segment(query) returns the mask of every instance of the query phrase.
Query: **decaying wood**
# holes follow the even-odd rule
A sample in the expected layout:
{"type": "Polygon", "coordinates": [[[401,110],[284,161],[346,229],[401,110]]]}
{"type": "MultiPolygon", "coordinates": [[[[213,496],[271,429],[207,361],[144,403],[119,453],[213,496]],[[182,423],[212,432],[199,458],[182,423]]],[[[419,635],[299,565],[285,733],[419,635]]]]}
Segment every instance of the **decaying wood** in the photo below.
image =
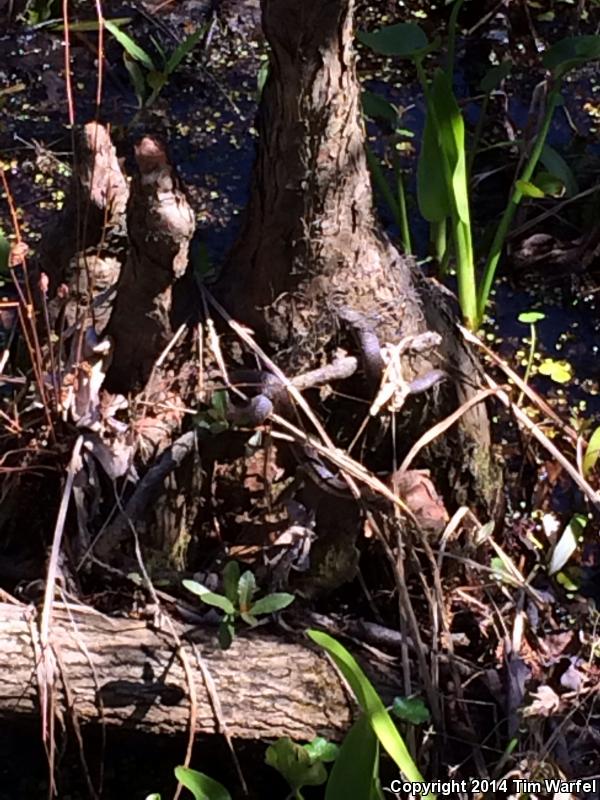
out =
{"type": "MultiPolygon", "coordinates": [[[[58,689],[59,713],[66,718],[64,683],[68,682],[68,692],[74,700],[73,709],[81,724],[100,723],[101,717],[108,727],[134,729],[160,735],[184,732],[189,721],[189,697],[183,668],[171,636],[136,620],[107,618],[84,608],[55,607],[50,639],[64,670],[58,689]]],[[[218,649],[215,630],[196,631],[193,638],[214,681],[229,731],[234,738],[255,739],[288,736],[296,740],[308,740],[318,734],[338,740],[348,728],[354,709],[338,675],[325,656],[306,645],[283,641],[279,638],[255,631],[238,636],[228,652],[218,649]]],[[[0,602],[0,719],[39,715],[32,634],[35,629],[34,609],[0,602]]],[[[191,644],[184,645],[193,670],[198,701],[197,733],[218,734],[218,726],[191,644]]],[[[178,634],[184,635],[183,626],[177,626],[178,634]]]]}
{"type": "Polygon", "coordinates": [[[64,355],[72,363],[81,362],[82,350],[91,349],[82,347],[83,336],[72,336],[78,331],[84,332],[93,326],[94,340],[104,332],[112,310],[117,285],[126,253],[126,231],[125,212],[129,191],[126,179],[122,171],[108,129],[92,121],[76,132],[76,147],[74,155],[74,171],[65,205],[55,222],[43,237],[39,267],[49,277],[49,317],[64,342],[71,340],[73,345],[64,355]]]}
{"type": "Polygon", "coordinates": [[[82,293],[84,289],[81,282],[87,279],[77,266],[72,270],[79,279],[74,281],[68,271],[71,260],[77,253],[82,254],[91,247],[98,257],[113,235],[123,236],[125,232],[125,210],[129,193],[126,179],[122,171],[108,129],[100,124],[92,121],[76,132],[73,176],[63,209],[50,229],[44,233],[40,255],[41,267],[50,279],[50,298],[54,295],[60,284],[65,283],[82,293]]]}
{"type": "Polygon", "coordinates": [[[195,220],[180,179],[174,167],[170,164],[165,147],[159,140],[146,135],[136,147],[135,154],[139,174],[133,177],[127,211],[127,224],[130,247],[128,256],[118,288],[117,299],[107,332],[114,340],[113,360],[107,377],[106,386],[111,391],[126,392],[134,388],[141,388],[149,377],[154,363],[173,334],[171,321],[173,284],[183,276],[187,268],[189,243],[195,230],[195,220]]]}

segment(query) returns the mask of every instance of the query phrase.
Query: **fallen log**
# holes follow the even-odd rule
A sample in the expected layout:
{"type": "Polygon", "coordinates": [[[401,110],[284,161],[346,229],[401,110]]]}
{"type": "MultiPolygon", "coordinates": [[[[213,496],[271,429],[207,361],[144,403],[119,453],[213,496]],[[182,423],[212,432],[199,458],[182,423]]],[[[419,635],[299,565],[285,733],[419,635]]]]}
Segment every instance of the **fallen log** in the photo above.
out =
{"type": "MultiPolygon", "coordinates": [[[[190,695],[182,660],[171,633],[153,628],[143,621],[108,617],[85,607],[57,605],[54,609],[51,642],[57,663],[56,712],[64,719],[74,712],[80,725],[103,722],[105,726],[168,735],[185,732],[190,724],[190,695]]],[[[310,740],[317,734],[338,741],[349,727],[355,708],[338,674],[325,656],[310,646],[255,631],[242,631],[228,651],[219,650],[214,630],[200,630],[193,633],[194,645],[186,641],[183,646],[194,677],[197,706],[195,732],[201,735],[221,732],[196,656],[195,647],[209,671],[230,736],[248,740],[288,736],[296,740],[310,740]]],[[[37,635],[35,607],[0,602],[0,721],[39,716],[38,688],[36,681],[37,635]]],[[[178,636],[184,637],[184,626],[174,623],[178,636]]]]}

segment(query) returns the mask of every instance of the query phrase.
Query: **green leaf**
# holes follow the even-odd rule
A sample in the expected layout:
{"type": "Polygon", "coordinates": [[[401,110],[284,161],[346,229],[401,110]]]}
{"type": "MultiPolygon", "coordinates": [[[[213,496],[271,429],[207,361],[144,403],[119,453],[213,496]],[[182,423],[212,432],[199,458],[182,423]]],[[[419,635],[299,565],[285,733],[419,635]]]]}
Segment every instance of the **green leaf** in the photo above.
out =
{"type": "Polygon", "coordinates": [[[168,76],[173,73],[188,54],[190,54],[207,30],[207,24],[204,24],[191,34],[182,42],[179,44],[171,54],[165,66],[165,72],[168,76]]]}
{"type": "Polygon", "coordinates": [[[232,604],[236,604],[238,600],[238,585],[240,577],[240,569],[239,564],[235,561],[229,561],[225,566],[222,574],[225,596],[230,600],[232,604]]]}
{"type": "MultiPolygon", "coordinates": [[[[94,32],[99,30],[99,22],[96,20],[86,20],[82,21],[69,21],[69,32],[94,32]]],[[[113,18],[109,20],[104,20],[104,23],[109,22],[113,25],[119,27],[131,23],[133,18],[129,17],[124,17],[122,18],[113,18]]],[[[57,23],[49,26],[49,30],[64,31],[64,24],[58,21],[57,23]]]]}
{"type": "Polygon", "coordinates": [[[160,71],[153,70],[147,73],[146,79],[147,83],[153,91],[158,92],[164,87],[167,82],[167,75],[160,71]]]}
{"type": "Polygon", "coordinates": [[[132,58],[144,65],[149,70],[155,70],[155,66],[151,58],[146,51],[135,42],[131,37],[110,21],[106,19],[105,24],[106,28],[132,58]]]}
{"type": "Polygon", "coordinates": [[[218,629],[218,638],[219,644],[222,650],[227,650],[232,644],[235,632],[234,625],[230,619],[226,619],[221,622],[218,629]]]}
{"type": "Polygon", "coordinates": [[[497,89],[510,72],[512,68],[512,61],[506,60],[500,64],[490,68],[480,82],[480,88],[485,94],[490,94],[497,89]]]}
{"type": "Polygon", "coordinates": [[[568,572],[560,572],[556,574],[556,581],[561,585],[562,585],[567,592],[577,592],[580,587],[578,583],[573,580],[571,576],[566,573],[568,572]]]}
{"type": "Polygon", "coordinates": [[[417,169],[417,199],[420,212],[424,219],[430,222],[441,222],[451,215],[451,204],[448,196],[444,172],[443,157],[431,111],[427,110],[417,169]]]}
{"type": "Polygon", "coordinates": [[[539,373],[548,377],[555,382],[561,384],[569,383],[573,377],[573,370],[571,365],[565,360],[557,360],[550,358],[546,358],[541,363],[538,369],[539,373]]]}
{"type": "Polygon", "coordinates": [[[383,28],[371,33],[361,31],[356,35],[359,41],[377,53],[385,55],[391,55],[403,57],[411,57],[418,53],[428,46],[428,39],[423,30],[416,23],[401,23],[383,28]]]}
{"type": "Polygon", "coordinates": [[[252,605],[252,598],[256,590],[256,581],[253,574],[250,570],[246,570],[240,577],[238,585],[238,589],[239,607],[240,611],[246,612],[250,610],[252,605]]]}
{"type": "Polygon", "coordinates": [[[525,324],[534,324],[541,320],[545,319],[545,315],[541,312],[534,311],[522,312],[518,317],[518,321],[525,324]]]}
{"type": "Polygon", "coordinates": [[[287,737],[279,739],[267,748],[265,756],[265,763],[277,770],[287,782],[294,793],[304,786],[315,786],[322,785],[327,779],[327,771],[322,762],[312,762],[310,755],[305,748],[287,737]]]}
{"type": "Polygon", "coordinates": [[[257,88],[259,99],[262,94],[268,78],[270,70],[270,63],[268,59],[262,61],[259,67],[257,75],[257,88]]]}
{"type": "Polygon", "coordinates": [[[542,60],[544,67],[552,72],[556,78],[562,77],[569,71],[584,65],[588,61],[600,58],[600,35],[583,35],[563,39],[556,43],[544,53],[542,60]]]}
{"type": "Polygon", "coordinates": [[[565,160],[554,148],[545,143],[540,159],[544,167],[553,175],[560,179],[564,185],[566,190],[566,194],[570,197],[576,195],[579,191],[578,183],[573,172],[565,160]]]}
{"type": "Polygon", "coordinates": [[[585,477],[588,478],[594,470],[600,456],[600,426],[593,433],[588,443],[583,459],[582,470],[585,477]]]}
{"type": "Polygon", "coordinates": [[[9,274],[9,270],[10,248],[11,250],[10,244],[2,229],[0,227],[0,274],[9,274]]]}
{"type": "Polygon", "coordinates": [[[535,185],[542,191],[545,196],[553,197],[557,198],[565,195],[565,184],[560,178],[544,170],[543,171],[537,172],[535,178],[535,185]]]}
{"type": "Polygon", "coordinates": [[[392,712],[395,716],[404,721],[416,725],[422,724],[429,721],[431,716],[429,710],[422,699],[415,697],[411,698],[397,697],[393,700],[392,712]]]}
{"type": "Polygon", "coordinates": [[[125,51],[123,51],[123,61],[128,73],[140,108],[143,107],[146,96],[146,83],[145,74],[137,62],[125,51]]]}
{"type": "Polygon", "coordinates": [[[249,612],[245,611],[240,611],[240,615],[243,621],[247,624],[252,627],[256,626],[258,623],[258,619],[249,612]]]}
{"type": "MultiPolygon", "coordinates": [[[[376,691],[352,655],[338,642],[332,637],[320,631],[308,630],[307,635],[328,653],[350,686],[357,700],[381,744],[409,781],[422,782],[422,777],[393,721],[376,691]]],[[[424,795],[422,800],[433,800],[433,794],[424,795]]]]}
{"type": "Polygon", "coordinates": [[[365,115],[371,118],[383,119],[392,123],[396,123],[399,117],[397,109],[380,95],[364,90],[361,95],[363,111],[365,115]]]}
{"type": "Polygon", "coordinates": [[[211,398],[211,403],[212,409],[216,412],[215,415],[219,421],[227,421],[228,405],[228,398],[226,390],[221,390],[213,391],[211,398]]]}
{"type": "Polygon", "coordinates": [[[144,799],[147,800],[161,800],[161,798],[160,794],[156,793],[149,795],[144,799]]]}
{"type": "Polygon", "coordinates": [[[231,800],[230,794],[223,785],[206,775],[202,773],[183,766],[179,766],[174,769],[176,779],[193,794],[195,800],[231,800]]]}
{"type": "Polygon", "coordinates": [[[191,258],[194,277],[198,285],[202,285],[207,279],[215,274],[214,266],[211,261],[208,249],[204,241],[199,241],[196,245],[192,244],[192,251],[191,258]]]}
{"type": "Polygon", "coordinates": [[[227,614],[231,615],[235,614],[235,608],[229,599],[222,595],[214,593],[198,582],[191,580],[184,580],[183,585],[186,589],[199,597],[204,603],[221,609],[227,614]]]}
{"type": "Polygon", "coordinates": [[[325,763],[329,763],[335,761],[339,753],[339,746],[322,737],[315,737],[312,741],[304,745],[304,749],[308,752],[312,762],[320,761],[325,763]]]}
{"type": "Polygon", "coordinates": [[[449,166],[451,184],[447,189],[451,196],[451,201],[459,218],[466,226],[470,226],[469,202],[465,147],[465,134],[464,121],[453,91],[451,81],[447,73],[439,68],[434,75],[431,91],[431,95],[438,127],[438,136],[441,148],[449,166]]]}
{"type": "Polygon", "coordinates": [[[287,593],[272,593],[257,600],[252,606],[250,610],[252,614],[257,616],[277,612],[290,605],[295,600],[294,595],[287,593]]]}
{"type": "Polygon", "coordinates": [[[378,766],[379,756],[379,745],[378,740],[366,714],[363,714],[354,724],[344,739],[337,758],[334,764],[326,787],[325,800],[364,800],[371,797],[375,774],[378,766]]]}
{"type": "Polygon", "coordinates": [[[516,182],[516,186],[521,192],[524,196],[534,198],[543,198],[545,195],[543,191],[531,182],[518,179],[516,182]]]}
{"type": "Polygon", "coordinates": [[[548,568],[548,574],[553,575],[558,572],[561,571],[577,548],[578,544],[588,520],[586,516],[581,514],[574,514],[553,549],[548,568]]]}
{"type": "Polygon", "coordinates": [[[490,562],[490,567],[493,573],[493,576],[499,581],[514,586],[516,585],[515,580],[507,566],[501,557],[493,557],[490,562]]]}

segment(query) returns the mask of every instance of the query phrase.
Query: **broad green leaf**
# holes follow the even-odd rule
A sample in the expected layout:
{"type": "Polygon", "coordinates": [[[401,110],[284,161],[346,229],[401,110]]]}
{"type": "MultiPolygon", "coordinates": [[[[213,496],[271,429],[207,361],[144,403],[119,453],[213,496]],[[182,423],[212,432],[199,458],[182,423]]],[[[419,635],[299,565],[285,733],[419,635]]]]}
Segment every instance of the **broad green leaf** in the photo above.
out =
{"type": "Polygon", "coordinates": [[[441,222],[451,215],[451,206],[447,191],[441,151],[434,122],[429,109],[426,114],[425,123],[417,168],[417,197],[420,214],[429,222],[441,222]]]}
{"type": "Polygon", "coordinates": [[[252,627],[256,626],[258,623],[258,619],[249,612],[241,611],[240,615],[243,621],[247,624],[252,627]]]}
{"type": "Polygon", "coordinates": [[[571,519],[553,549],[548,568],[549,575],[553,575],[563,569],[563,568],[577,548],[579,540],[588,521],[586,516],[581,514],[575,514],[571,519]]]}
{"type": "Polygon", "coordinates": [[[441,148],[446,158],[450,171],[451,185],[447,189],[452,192],[451,200],[461,222],[469,227],[470,221],[465,146],[465,134],[464,121],[453,91],[451,81],[447,73],[439,68],[434,75],[431,91],[432,101],[438,126],[438,135],[441,148]]]}
{"type": "Polygon", "coordinates": [[[549,145],[545,143],[540,159],[543,165],[548,172],[560,179],[565,187],[567,196],[571,197],[577,194],[579,191],[578,183],[573,172],[563,157],[553,148],[549,145]]]}
{"type": "Polygon", "coordinates": [[[524,196],[534,198],[543,198],[545,195],[543,191],[531,182],[518,179],[516,182],[516,186],[524,196]]]}
{"type": "Polygon", "coordinates": [[[287,593],[272,593],[257,600],[252,606],[250,610],[251,614],[258,616],[273,613],[279,611],[288,606],[295,600],[294,595],[287,593]]]}
{"type": "Polygon", "coordinates": [[[229,561],[225,566],[222,575],[225,595],[234,605],[238,600],[238,586],[240,575],[240,569],[239,564],[235,561],[229,561]]]}
{"type": "Polygon", "coordinates": [[[160,794],[155,793],[150,795],[149,795],[144,799],[147,800],[161,800],[161,798],[160,794]]]}
{"type": "Polygon", "coordinates": [[[106,28],[132,58],[144,65],[149,70],[155,70],[155,66],[151,58],[145,50],[134,41],[131,37],[110,21],[106,19],[105,24],[106,28]]]}
{"type": "Polygon", "coordinates": [[[231,800],[230,794],[223,785],[206,775],[202,773],[183,766],[179,766],[174,769],[176,779],[193,794],[195,800],[231,800]]]}
{"type": "Polygon", "coordinates": [[[165,66],[165,73],[168,75],[172,74],[182,61],[195,47],[207,30],[207,24],[201,26],[193,33],[188,36],[184,41],[179,44],[171,54],[165,66]]]}
{"type": "Polygon", "coordinates": [[[422,699],[415,697],[411,698],[397,697],[393,700],[392,712],[395,716],[404,721],[416,725],[422,724],[429,721],[431,716],[429,710],[422,699]]]}
{"type": "Polygon", "coordinates": [[[239,607],[240,611],[246,612],[250,610],[252,605],[252,598],[256,590],[256,581],[253,574],[250,570],[246,570],[241,576],[238,583],[238,589],[239,607]]]}
{"type": "Polygon", "coordinates": [[[489,69],[481,81],[480,86],[481,90],[487,94],[490,94],[497,89],[510,72],[512,68],[512,61],[506,60],[500,64],[489,69]]]}
{"type": "Polygon", "coordinates": [[[316,737],[310,742],[304,745],[304,749],[308,752],[312,762],[320,761],[326,763],[334,762],[340,750],[339,746],[322,737],[316,737]]]}
{"type": "Polygon", "coordinates": [[[545,315],[541,312],[534,311],[522,312],[518,317],[518,321],[525,324],[534,324],[541,320],[545,319],[545,315]]]}
{"type": "Polygon", "coordinates": [[[594,470],[600,456],[600,426],[593,433],[588,443],[585,454],[583,458],[582,470],[585,477],[588,478],[594,470]]]}
{"type": "Polygon", "coordinates": [[[374,118],[383,119],[395,124],[398,120],[398,112],[393,105],[383,98],[382,96],[364,89],[361,95],[363,112],[367,117],[374,118]]]}
{"type": "Polygon", "coordinates": [[[322,785],[327,779],[327,771],[323,763],[319,761],[313,763],[309,753],[305,748],[287,737],[279,739],[267,748],[265,756],[265,763],[277,770],[288,783],[294,793],[304,786],[315,786],[322,785]]]}
{"type": "Polygon", "coordinates": [[[537,172],[535,176],[535,184],[544,194],[546,196],[558,198],[564,196],[566,192],[564,182],[558,177],[544,170],[543,171],[537,172]]]}
{"type": "Polygon", "coordinates": [[[204,603],[221,609],[227,614],[231,615],[235,614],[235,608],[229,599],[222,595],[211,592],[208,588],[197,582],[192,580],[184,580],[183,585],[186,589],[199,597],[204,603]]]}
{"type": "Polygon", "coordinates": [[[565,360],[557,360],[550,358],[546,358],[541,363],[538,369],[539,373],[548,377],[555,382],[561,384],[569,383],[573,377],[573,370],[571,365],[565,360]]]}
{"type": "Polygon", "coordinates": [[[569,71],[584,65],[588,61],[600,58],[600,35],[583,35],[563,39],[552,46],[543,55],[542,62],[545,68],[553,72],[554,76],[558,78],[563,76],[569,71]]]}
{"type": "Polygon", "coordinates": [[[375,772],[378,765],[379,756],[378,747],[378,740],[366,714],[363,714],[354,724],[345,737],[336,760],[334,764],[326,787],[325,800],[364,800],[371,796],[375,772]]]}
{"type": "MultiPolygon", "coordinates": [[[[409,781],[423,781],[421,774],[411,756],[397,728],[376,691],[350,652],[332,637],[320,631],[308,630],[308,636],[328,653],[350,686],[359,704],[383,747],[409,781]]],[[[433,800],[433,794],[427,794],[422,800],[433,800]]]]}
{"type": "Polygon", "coordinates": [[[219,644],[222,650],[227,650],[231,645],[234,637],[235,629],[233,624],[229,618],[227,618],[221,622],[218,629],[218,638],[219,644]]]}
{"type": "Polygon", "coordinates": [[[427,47],[428,43],[427,37],[423,30],[415,23],[401,23],[383,28],[371,33],[361,31],[357,35],[358,40],[378,54],[389,55],[404,57],[411,57],[427,47]]]}
{"type": "Polygon", "coordinates": [[[140,108],[144,105],[144,101],[146,97],[147,91],[145,75],[142,69],[136,60],[134,59],[124,50],[123,53],[123,61],[128,73],[140,108]]]}

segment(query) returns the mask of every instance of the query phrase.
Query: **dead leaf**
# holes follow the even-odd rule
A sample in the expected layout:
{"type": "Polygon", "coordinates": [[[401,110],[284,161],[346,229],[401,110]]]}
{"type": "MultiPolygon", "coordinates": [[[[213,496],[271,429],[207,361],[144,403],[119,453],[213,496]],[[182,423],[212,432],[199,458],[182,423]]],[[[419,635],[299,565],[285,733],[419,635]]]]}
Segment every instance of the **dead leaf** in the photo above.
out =
{"type": "Polygon", "coordinates": [[[560,698],[550,686],[544,685],[538,687],[537,691],[532,694],[532,702],[523,709],[523,717],[549,717],[557,712],[560,707],[560,698]]]}

